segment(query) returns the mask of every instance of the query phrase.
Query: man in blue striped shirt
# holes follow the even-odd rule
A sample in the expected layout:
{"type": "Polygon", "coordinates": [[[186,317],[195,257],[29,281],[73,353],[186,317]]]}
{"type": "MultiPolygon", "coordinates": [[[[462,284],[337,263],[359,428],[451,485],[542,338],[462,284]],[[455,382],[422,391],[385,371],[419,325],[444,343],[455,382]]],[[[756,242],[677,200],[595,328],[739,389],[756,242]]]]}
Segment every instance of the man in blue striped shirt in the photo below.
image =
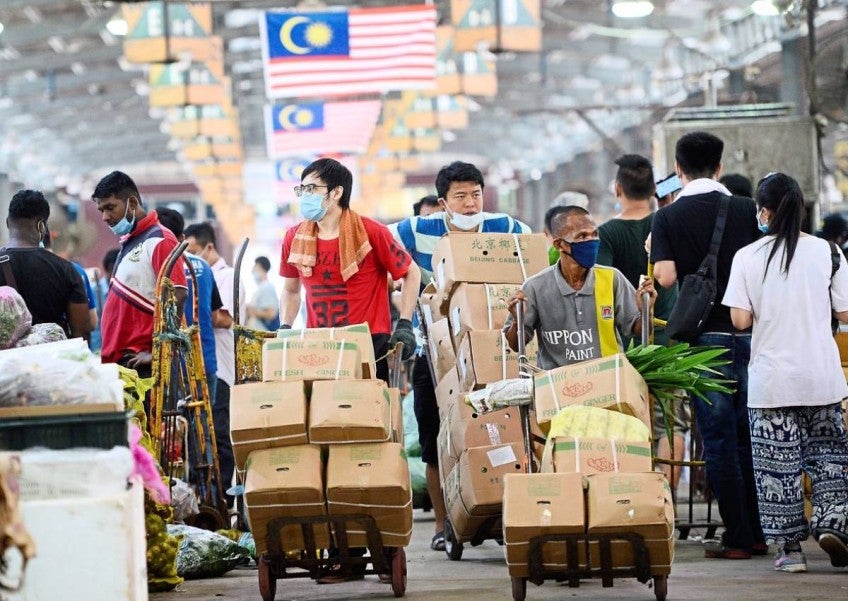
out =
{"type": "MultiPolygon", "coordinates": [[[[525,224],[505,214],[483,212],[483,176],[480,170],[472,164],[456,161],[442,168],[436,177],[436,188],[441,211],[422,217],[411,217],[389,227],[396,239],[404,246],[420,269],[422,287],[432,279],[432,254],[439,239],[450,231],[466,231],[500,233],[531,233],[530,228],[525,224]]],[[[414,407],[419,430],[419,440],[422,451],[422,459],[426,466],[427,487],[435,513],[435,534],[431,542],[432,550],[444,550],[444,523],[446,512],[438,469],[437,437],[439,428],[439,417],[435,394],[435,384],[432,380],[428,357],[423,353],[417,357],[413,373],[414,407]]]]}

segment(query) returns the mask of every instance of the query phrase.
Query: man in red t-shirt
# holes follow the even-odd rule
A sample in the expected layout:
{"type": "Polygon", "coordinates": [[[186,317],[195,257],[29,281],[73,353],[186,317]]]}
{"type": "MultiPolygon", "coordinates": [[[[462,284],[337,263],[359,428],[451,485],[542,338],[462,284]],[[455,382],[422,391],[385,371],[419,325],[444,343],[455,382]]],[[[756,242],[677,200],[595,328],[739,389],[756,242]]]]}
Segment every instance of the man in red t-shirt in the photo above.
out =
{"type": "MultiPolygon", "coordinates": [[[[156,280],[159,272],[178,243],[174,235],[160,224],[155,211],[146,212],[137,187],[131,178],[122,172],[116,171],[104,177],[98,184],[92,196],[104,221],[120,240],[121,247],[112,276],[101,319],[102,345],[102,362],[118,363],[138,371],[143,378],[151,375],[156,280]]],[[[182,259],[178,259],[170,275],[175,288],[177,307],[183,307],[187,294],[186,281],[182,259]]]]}
{"type": "MultiPolygon", "coordinates": [[[[410,358],[415,351],[416,343],[411,321],[420,282],[420,271],[409,255],[394,239],[387,227],[369,218],[360,216],[349,208],[352,182],[351,171],[334,159],[318,159],[303,171],[301,185],[294,190],[300,199],[300,212],[306,221],[288,231],[285,236],[282,249],[280,275],[284,277],[284,290],[281,298],[280,319],[283,327],[290,327],[301,306],[301,286],[306,290],[307,327],[335,327],[367,322],[373,337],[375,356],[380,358],[399,341],[404,343],[403,360],[410,358]],[[392,334],[388,291],[388,276],[402,283],[400,318],[392,334]]],[[[377,376],[388,381],[387,360],[378,361],[377,376]]]]}

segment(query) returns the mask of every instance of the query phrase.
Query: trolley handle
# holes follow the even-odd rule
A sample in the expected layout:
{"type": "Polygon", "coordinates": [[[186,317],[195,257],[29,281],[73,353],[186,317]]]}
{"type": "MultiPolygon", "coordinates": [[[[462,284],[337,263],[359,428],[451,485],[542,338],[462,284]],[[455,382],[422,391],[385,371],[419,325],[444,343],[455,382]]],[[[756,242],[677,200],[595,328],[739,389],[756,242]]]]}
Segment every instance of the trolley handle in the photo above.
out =
{"type": "MultiPolygon", "coordinates": [[[[516,314],[517,336],[518,355],[519,377],[524,378],[530,377],[526,370],[522,369],[527,362],[525,343],[524,317],[525,305],[523,300],[519,300],[516,304],[516,314]]],[[[519,409],[523,433],[523,439],[525,455],[524,469],[526,473],[533,473],[533,444],[531,434],[530,412],[528,406],[522,405],[519,409]]]]}
{"type": "Polygon", "coordinates": [[[642,345],[649,345],[651,338],[652,313],[651,306],[651,296],[649,292],[642,292],[642,299],[641,330],[641,341],[642,345]]]}
{"type": "Polygon", "coordinates": [[[240,275],[242,263],[246,249],[249,243],[249,238],[245,236],[237,252],[234,268],[233,293],[233,306],[234,310],[233,321],[236,326],[240,325],[240,275]]]}
{"type": "Polygon", "coordinates": [[[404,345],[402,342],[398,342],[392,350],[392,356],[390,370],[391,377],[390,378],[392,388],[400,388],[402,367],[403,359],[402,360],[404,345]]]}

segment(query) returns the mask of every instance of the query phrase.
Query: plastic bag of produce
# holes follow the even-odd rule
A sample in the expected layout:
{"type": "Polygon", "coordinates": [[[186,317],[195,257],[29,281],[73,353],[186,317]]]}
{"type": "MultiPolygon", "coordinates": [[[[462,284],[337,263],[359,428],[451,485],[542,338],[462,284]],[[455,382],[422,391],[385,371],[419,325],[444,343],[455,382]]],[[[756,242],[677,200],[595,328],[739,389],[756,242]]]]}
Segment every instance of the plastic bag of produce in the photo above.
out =
{"type": "Polygon", "coordinates": [[[174,510],[174,519],[181,522],[199,513],[199,508],[196,495],[192,487],[182,480],[176,479],[172,479],[171,492],[171,505],[174,510]]]}
{"type": "Polygon", "coordinates": [[[58,324],[52,323],[42,323],[34,325],[26,332],[24,336],[17,341],[14,346],[17,348],[37,345],[60,341],[67,338],[65,332],[58,324]]]}
{"type": "Polygon", "coordinates": [[[168,533],[182,538],[177,555],[177,571],[180,576],[186,579],[192,579],[216,577],[220,576],[240,565],[248,563],[250,559],[250,551],[228,538],[217,533],[185,525],[167,525],[168,533]]]}
{"type": "Polygon", "coordinates": [[[19,339],[26,334],[32,324],[32,317],[23,299],[15,289],[9,286],[0,286],[0,349],[5,349],[13,347],[19,339]]]}
{"type": "Polygon", "coordinates": [[[408,457],[421,457],[421,449],[419,441],[418,425],[414,410],[414,393],[412,391],[404,397],[402,402],[404,442],[404,446],[408,457]]]}
{"type": "Polygon", "coordinates": [[[218,530],[217,533],[235,542],[248,551],[251,558],[256,559],[256,548],[252,532],[245,532],[235,529],[228,529],[226,530],[218,530]]]}

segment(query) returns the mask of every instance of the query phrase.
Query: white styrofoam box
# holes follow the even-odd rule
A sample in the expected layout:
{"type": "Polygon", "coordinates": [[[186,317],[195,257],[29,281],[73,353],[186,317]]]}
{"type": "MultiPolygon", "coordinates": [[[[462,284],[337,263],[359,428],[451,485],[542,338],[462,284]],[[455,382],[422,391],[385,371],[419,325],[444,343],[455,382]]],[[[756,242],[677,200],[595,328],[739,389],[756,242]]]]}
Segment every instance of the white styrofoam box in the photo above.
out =
{"type": "Polygon", "coordinates": [[[21,458],[20,501],[95,497],[107,497],[119,495],[127,490],[127,482],[133,471],[133,459],[131,451],[126,447],[115,447],[110,450],[82,449],[52,450],[30,450],[12,453],[21,458]]]}
{"type": "Polygon", "coordinates": [[[131,488],[115,495],[91,497],[32,499],[20,502],[22,518],[36,545],[36,556],[28,563],[22,590],[9,598],[14,601],[147,601],[146,546],[143,505],[143,490],[140,482],[134,481],[131,488]]]}

